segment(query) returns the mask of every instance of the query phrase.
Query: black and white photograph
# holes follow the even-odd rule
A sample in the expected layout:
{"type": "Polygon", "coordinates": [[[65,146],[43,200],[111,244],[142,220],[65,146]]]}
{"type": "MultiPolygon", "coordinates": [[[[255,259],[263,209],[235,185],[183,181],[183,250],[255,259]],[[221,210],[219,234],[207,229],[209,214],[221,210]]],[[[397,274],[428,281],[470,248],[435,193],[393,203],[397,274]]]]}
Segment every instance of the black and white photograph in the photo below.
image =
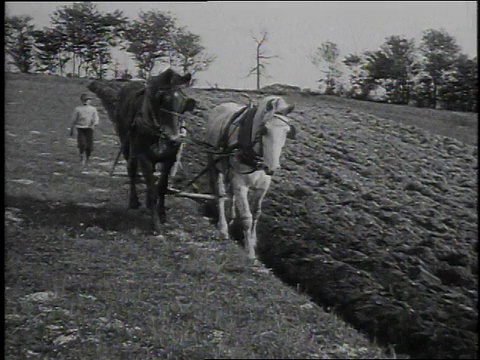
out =
{"type": "Polygon", "coordinates": [[[4,22],[4,151],[4,359],[68,359],[477,359],[478,353],[478,3],[473,1],[293,1],[115,2],[105,1],[51,2],[6,1],[4,22]]]}

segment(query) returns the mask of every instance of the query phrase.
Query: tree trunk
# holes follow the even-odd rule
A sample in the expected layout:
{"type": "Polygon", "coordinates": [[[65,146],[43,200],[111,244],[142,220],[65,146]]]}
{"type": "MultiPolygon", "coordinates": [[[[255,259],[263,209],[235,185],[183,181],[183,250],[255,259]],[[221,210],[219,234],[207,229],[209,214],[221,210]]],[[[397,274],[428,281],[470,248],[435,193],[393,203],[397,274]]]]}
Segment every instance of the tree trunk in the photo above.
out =
{"type": "Polygon", "coordinates": [[[60,72],[60,76],[63,76],[63,65],[61,55],[58,55],[57,59],[60,72]]]}
{"type": "Polygon", "coordinates": [[[260,88],[260,45],[258,45],[257,48],[257,68],[256,66],[257,74],[257,90],[261,89],[260,88]]]}
{"type": "Polygon", "coordinates": [[[431,107],[435,109],[437,104],[437,83],[436,79],[433,79],[433,87],[431,99],[431,107]]]}
{"type": "Polygon", "coordinates": [[[76,75],[75,74],[75,62],[76,58],[75,60],[76,55],[74,51],[73,53],[72,60],[72,76],[76,75]]]}

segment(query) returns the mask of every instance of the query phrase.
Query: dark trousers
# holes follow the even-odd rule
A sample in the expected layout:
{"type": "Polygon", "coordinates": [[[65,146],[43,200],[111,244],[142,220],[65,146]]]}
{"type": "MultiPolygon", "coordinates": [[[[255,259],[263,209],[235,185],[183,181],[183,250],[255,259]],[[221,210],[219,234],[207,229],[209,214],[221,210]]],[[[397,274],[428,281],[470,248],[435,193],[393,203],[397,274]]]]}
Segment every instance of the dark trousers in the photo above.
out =
{"type": "Polygon", "coordinates": [[[89,157],[93,150],[93,129],[91,128],[77,128],[77,141],[80,154],[86,153],[86,156],[89,157]]]}

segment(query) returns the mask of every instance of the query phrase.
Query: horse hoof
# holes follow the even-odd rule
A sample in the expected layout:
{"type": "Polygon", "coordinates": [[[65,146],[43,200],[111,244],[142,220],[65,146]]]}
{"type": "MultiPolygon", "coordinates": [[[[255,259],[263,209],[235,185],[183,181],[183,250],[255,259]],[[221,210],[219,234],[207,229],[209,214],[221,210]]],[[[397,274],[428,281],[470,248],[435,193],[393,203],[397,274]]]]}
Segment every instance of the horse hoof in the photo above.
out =
{"type": "Polygon", "coordinates": [[[251,258],[249,259],[253,261],[253,267],[257,268],[262,267],[263,264],[256,258],[251,258]]]}
{"type": "Polygon", "coordinates": [[[230,240],[230,238],[229,233],[224,231],[220,231],[220,236],[222,240],[230,240]]]}
{"type": "Polygon", "coordinates": [[[162,227],[160,223],[158,222],[154,222],[152,226],[152,231],[153,235],[157,236],[158,235],[162,233],[162,227]]]}

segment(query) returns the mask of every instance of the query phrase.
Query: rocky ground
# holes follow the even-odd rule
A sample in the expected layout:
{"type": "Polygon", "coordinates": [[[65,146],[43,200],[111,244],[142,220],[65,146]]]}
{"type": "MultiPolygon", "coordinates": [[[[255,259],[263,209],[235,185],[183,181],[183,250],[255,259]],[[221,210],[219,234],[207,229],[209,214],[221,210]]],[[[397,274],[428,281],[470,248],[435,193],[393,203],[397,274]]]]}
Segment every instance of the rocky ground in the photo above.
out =
{"type": "MultiPolygon", "coordinates": [[[[416,126],[386,119],[367,112],[358,111],[350,101],[319,96],[306,96],[286,93],[284,97],[297,106],[291,117],[297,129],[297,139],[288,144],[284,153],[283,170],[276,174],[264,204],[259,245],[263,261],[285,281],[303,289],[321,304],[332,308],[350,322],[385,343],[396,344],[396,350],[417,357],[451,358],[476,357],[477,345],[478,254],[477,181],[477,146],[455,139],[456,124],[451,125],[452,138],[436,134],[435,128],[423,128],[421,122],[416,126]]],[[[200,106],[199,117],[212,105],[231,100],[245,102],[238,92],[218,91],[192,91],[200,106]]],[[[186,151],[186,166],[190,169],[202,159],[191,149],[186,151]]],[[[402,108],[392,106],[391,117],[398,119],[402,108]]],[[[200,134],[204,124],[200,121],[196,126],[195,134],[200,134]]],[[[254,98],[263,95],[249,94],[254,98]]]]}

